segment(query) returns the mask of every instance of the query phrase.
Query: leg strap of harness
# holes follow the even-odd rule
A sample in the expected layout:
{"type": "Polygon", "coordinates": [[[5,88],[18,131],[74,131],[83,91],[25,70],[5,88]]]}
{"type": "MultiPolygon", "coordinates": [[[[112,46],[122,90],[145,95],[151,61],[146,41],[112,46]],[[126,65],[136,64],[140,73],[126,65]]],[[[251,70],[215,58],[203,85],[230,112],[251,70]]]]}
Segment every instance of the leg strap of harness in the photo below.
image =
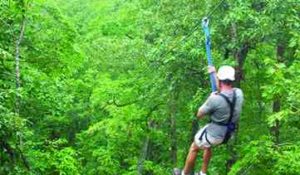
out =
{"type": "Polygon", "coordinates": [[[199,138],[199,140],[202,140],[205,133],[205,138],[207,142],[207,143],[211,145],[211,144],[207,137],[207,132],[205,128],[204,130],[201,134],[199,138]]]}
{"type": "Polygon", "coordinates": [[[205,135],[206,129],[204,129],[201,134],[199,138],[199,140],[202,140],[204,133],[205,135]]]}
{"type": "Polygon", "coordinates": [[[208,142],[210,146],[211,144],[207,137],[207,131],[205,134],[205,138],[207,142],[207,144],[208,142]]]}

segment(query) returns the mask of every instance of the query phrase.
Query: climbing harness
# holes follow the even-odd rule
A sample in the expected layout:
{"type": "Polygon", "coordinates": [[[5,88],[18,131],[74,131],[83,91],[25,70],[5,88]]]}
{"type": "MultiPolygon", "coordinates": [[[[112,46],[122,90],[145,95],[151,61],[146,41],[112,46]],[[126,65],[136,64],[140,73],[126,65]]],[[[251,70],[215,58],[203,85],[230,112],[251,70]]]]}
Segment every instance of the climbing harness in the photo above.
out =
{"type": "Polygon", "coordinates": [[[224,138],[222,144],[223,144],[227,143],[229,139],[230,139],[232,135],[235,130],[236,126],[234,122],[232,122],[233,114],[234,116],[234,111],[236,100],[236,93],[234,89],[233,94],[233,98],[232,102],[229,100],[227,96],[221,93],[219,95],[224,98],[228,105],[229,105],[230,109],[230,115],[228,120],[227,123],[217,122],[212,122],[217,124],[219,125],[226,126],[227,128],[227,130],[224,138]]]}
{"type": "MultiPolygon", "coordinates": [[[[211,47],[210,34],[208,24],[209,26],[209,20],[206,16],[205,19],[204,17],[202,21],[202,25],[205,35],[205,45],[207,58],[208,64],[209,66],[213,66],[213,62],[211,54],[211,47]]],[[[212,91],[213,92],[217,91],[217,89],[215,75],[216,77],[215,72],[211,72],[210,75],[210,80],[212,91]]]]}
{"type": "MultiPolygon", "coordinates": [[[[221,93],[217,94],[224,98],[228,105],[229,105],[230,109],[229,117],[226,123],[222,122],[218,122],[211,120],[210,123],[214,123],[221,126],[226,126],[226,133],[222,142],[222,144],[226,144],[231,137],[234,131],[235,131],[236,125],[232,120],[234,114],[234,110],[236,101],[236,93],[234,89],[233,92],[233,96],[232,103],[227,96],[221,93]]],[[[202,132],[199,138],[197,139],[202,140],[204,136],[206,140],[211,146],[210,140],[209,142],[207,135],[207,132],[206,127],[202,132]]]]}

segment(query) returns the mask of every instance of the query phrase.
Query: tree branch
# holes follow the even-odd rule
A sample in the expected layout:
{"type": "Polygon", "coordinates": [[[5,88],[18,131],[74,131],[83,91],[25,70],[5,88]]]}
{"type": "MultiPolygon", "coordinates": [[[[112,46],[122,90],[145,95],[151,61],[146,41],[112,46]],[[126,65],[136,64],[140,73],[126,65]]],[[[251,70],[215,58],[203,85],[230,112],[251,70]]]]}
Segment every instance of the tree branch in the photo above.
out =
{"type": "Polygon", "coordinates": [[[112,101],[111,99],[109,102],[106,103],[109,105],[115,105],[117,107],[123,107],[134,104],[134,103],[138,102],[138,100],[134,100],[126,103],[121,104],[116,102],[116,100],[114,97],[112,101]]]}

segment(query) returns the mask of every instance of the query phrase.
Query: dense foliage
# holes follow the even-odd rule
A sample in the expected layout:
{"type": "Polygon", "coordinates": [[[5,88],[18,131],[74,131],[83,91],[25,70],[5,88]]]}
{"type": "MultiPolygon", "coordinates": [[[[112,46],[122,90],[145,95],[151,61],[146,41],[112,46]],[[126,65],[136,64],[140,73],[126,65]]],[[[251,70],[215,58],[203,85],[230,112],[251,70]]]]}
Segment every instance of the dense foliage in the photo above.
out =
{"type": "MultiPolygon", "coordinates": [[[[112,175],[149,174],[159,175],[170,174],[173,167],[182,167],[193,135],[198,126],[194,113],[210,92],[204,46],[204,35],[201,28],[201,18],[211,12],[210,22],[214,61],[217,67],[224,64],[235,65],[237,72],[236,86],[243,88],[245,101],[237,138],[228,145],[214,148],[214,155],[210,163],[209,174],[300,174],[300,93],[300,2],[296,0],[268,0],[264,1],[254,0],[206,0],[74,0],[70,1],[58,0],[0,0],[0,136],[0,174],[71,174],[103,174],[112,175]]],[[[198,157],[197,171],[200,166],[202,156],[198,157]]],[[[208,121],[200,121],[199,125],[203,125],[208,121]]]]}

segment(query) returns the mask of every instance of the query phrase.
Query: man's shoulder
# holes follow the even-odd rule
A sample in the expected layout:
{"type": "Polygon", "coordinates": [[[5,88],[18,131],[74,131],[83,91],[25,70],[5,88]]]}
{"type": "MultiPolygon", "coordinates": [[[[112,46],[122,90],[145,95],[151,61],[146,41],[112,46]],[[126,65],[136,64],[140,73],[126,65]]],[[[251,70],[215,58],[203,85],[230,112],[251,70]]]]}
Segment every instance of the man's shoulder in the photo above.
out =
{"type": "Polygon", "coordinates": [[[243,96],[243,91],[239,88],[234,88],[235,92],[236,92],[237,96],[243,96]]]}
{"type": "Polygon", "coordinates": [[[216,91],[217,92],[212,92],[209,97],[210,98],[212,99],[219,98],[219,95],[220,93],[216,91]]]}
{"type": "MultiPolygon", "coordinates": [[[[220,92],[214,92],[212,93],[211,93],[208,99],[208,100],[213,101],[223,101],[223,99],[220,94],[220,92]]],[[[243,91],[239,88],[233,88],[235,92],[237,97],[242,97],[243,99],[243,91]]]]}
{"type": "Polygon", "coordinates": [[[219,92],[215,92],[211,93],[211,95],[209,96],[209,100],[213,102],[214,103],[218,103],[218,102],[223,100],[222,97],[221,97],[219,92]]]}

